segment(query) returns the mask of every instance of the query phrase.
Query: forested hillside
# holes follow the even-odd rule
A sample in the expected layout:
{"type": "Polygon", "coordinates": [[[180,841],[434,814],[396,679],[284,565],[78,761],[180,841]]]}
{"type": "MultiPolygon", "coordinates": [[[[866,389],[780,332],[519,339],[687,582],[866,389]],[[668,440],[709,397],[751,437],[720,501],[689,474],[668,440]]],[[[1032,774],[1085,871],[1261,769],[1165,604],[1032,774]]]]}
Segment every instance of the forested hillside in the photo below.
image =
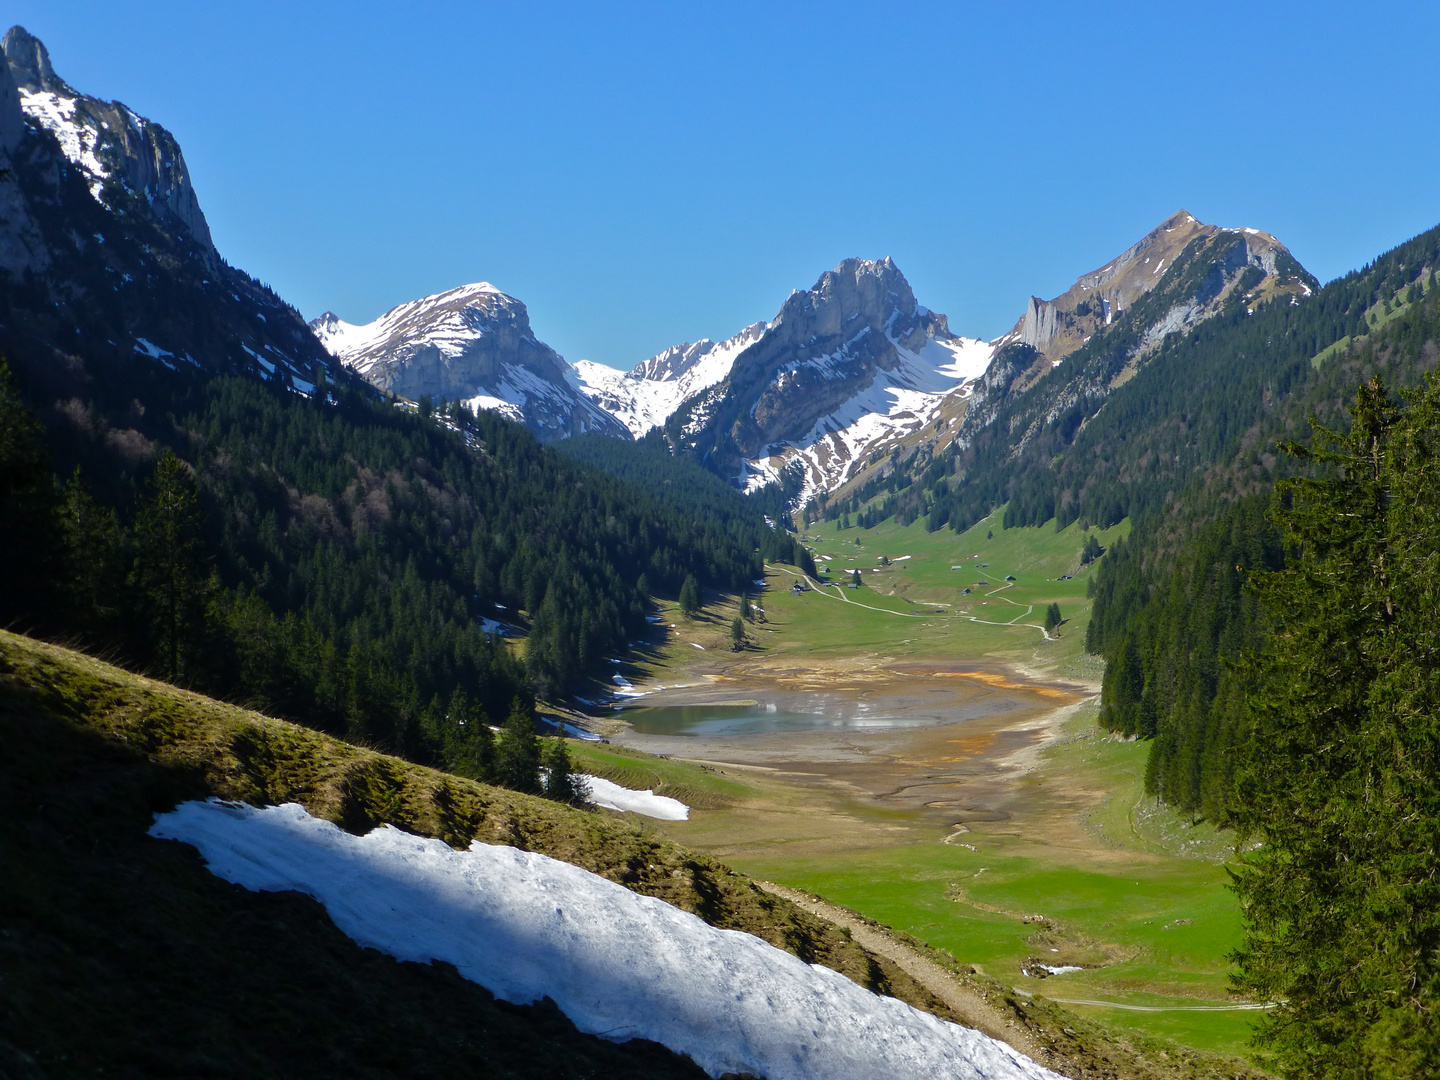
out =
{"type": "Polygon", "coordinates": [[[497,723],[517,697],[568,692],[600,661],[643,634],[650,592],[676,592],[689,574],[715,589],[737,590],[764,571],[754,531],[725,529],[595,470],[542,448],[519,425],[456,407],[441,417],[398,408],[354,387],[320,387],[312,397],[247,378],[175,374],[139,358],[123,369],[96,368],[86,398],[56,402],[38,424],[7,374],[3,391],[5,476],[0,522],[7,568],[0,594],[3,621],[65,637],[217,695],[256,702],[279,714],[425,760],[464,759],[474,751],[456,728],[468,713],[451,702],[468,701],[497,723]],[[513,649],[485,628],[495,619],[529,630],[524,649],[513,649]]]}
{"type": "Polygon", "coordinates": [[[742,547],[760,550],[765,559],[798,565],[813,575],[816,571],[809,551],[784,529],[767,525],[766,516],[772,521],[785,521],[787,504],[799,488],[800,470],[793,470],[791,488],[775,483],[746,495],[705,468],[689,460],[670,453],[659,431],[632,443],[593,433],[559,441],[554,448],[569,458],[594,467],[660,499],[674,512],[690,516],[694,526],[718,542],[723,534],[742,547]]]}
{"type": "Polygon", "coordinates": [[[1223,823],[1229,819],[1238,744],[1243,738],[1244,685],[1234,683],[1234,666],[1244,651],[1263,642],[1268,617],[1253,596],[1240,593],[1249,571],[1281,569],[1285,563],[1280,530],[1267,518],[1274,483],[1284,476],[1315,472],[1316,466],[1277,448],[1277,440],[1310,443],[1309,417],[1335,430],[1347,428],[1356,387],[1378,373],[1393,388],[1413,386],[1435,368],[1440,328],[1431,270],[1440,255],[1440,236],[1431,231],[1368,268],[1329,285],[1319,297],[1321,312],[1346,303],[1379,325],[1358,339],[1345,340],[1319,363],[1298,362],[1310,345],[1294,349],[1298,379],[1286,397],[1276,396],[1260,418],[1229,441],[1198,476],[1182,489],[1165,491],[1166,510],[1140,518],[1126,544],[1107,554],[1098,571],[1087,648],[1108,658],[1103,718],[1113,729],[1155,738],[1149,775],[1150,791],[1175,805],[1223,823]]]}

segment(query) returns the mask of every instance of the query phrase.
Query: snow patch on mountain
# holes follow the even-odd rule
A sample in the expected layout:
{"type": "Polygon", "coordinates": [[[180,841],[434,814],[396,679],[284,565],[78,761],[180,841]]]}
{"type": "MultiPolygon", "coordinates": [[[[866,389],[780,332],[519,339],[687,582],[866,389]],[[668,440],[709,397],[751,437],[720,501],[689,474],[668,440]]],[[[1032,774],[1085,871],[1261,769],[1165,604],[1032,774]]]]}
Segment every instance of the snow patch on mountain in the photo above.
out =
{"type": "Polygon", "coordinates": [[[1050,1071],[996,1040],[866,990],[837,972],[805,962],[749,934],[711,927],[700,918],[584,870],[533,852],[475,842],[465,851],[384,825],[361,838],[314,817],[296,803],[263,809],[213,800],[187,803],[157,817],[150,835],[193,845],[218,877],[256,891],[300,891],[318,899],[338,927],[358,943],[412,962],[444,961],[506,1002],[531,1003],[548,996],[580,1030],[617,1041],[646,1037],[689,1056],[712,1076],[743,1071],[777,1080],[930,1080],[1059,1080],[1050,1071]]]}
{"type": "MultiPolygon", "coordinates": [[[[819,492],[832,492],[845,484],[868,462],[884,454],[887,448],[934,422],[949,399],[967,396],[974,381],[985,373],[996,346],[975,338],[932,339],[917,353],[892,341],[902,361],[898,369],[878,371],[868,386],[837,409],[819,419],[802,439],[769,447],[766,454],[746,461],[746,473],[737,480],[748,491],[779,480],[780,470],[797,459],[805,464],[805,482],[798,501],[802,505],[819,492]]],[[[818,359],[819,366],[837,365],[840,357],[833,355],[818,359]]]]}
{"type": "Polygon", "coordinates": [[[30,92],[22,88],[19,93],[22,110],[42,127],[55,135],[66,158],[83,170],[90,181],[89,188],[92,196],[103,203],[101,196],[104,181],[111,175],[95,154],[100,141],[100,131],[97,127],[77,122],[76,115],[77,99],[48,91],[30,92]]]}
{"type": "Polygon", "coordinates": [[[495,411],[525,425],[544,442],[592,431],[629,439],[625,426],[589,400],[573,367],[533,334],[524,303],[486,282],[476,282],[397,306],[368,324],[351,324],[326,311],[310,325],[326,349],[374,385],[407,397],[465,401],[473,408],[495,411]]]}
{"type": "Polygon", "coordinates": [[[738,355],[760,338],[769,324],[758,322],[723,342],[714,342],[709,339],[673,346],[624,372],[590,361],[580,361],[574,364],[580,390],[599,406],[618,419],[638,438],[664,423],[682,403],[723,380],[730,372],[738,355]]]}

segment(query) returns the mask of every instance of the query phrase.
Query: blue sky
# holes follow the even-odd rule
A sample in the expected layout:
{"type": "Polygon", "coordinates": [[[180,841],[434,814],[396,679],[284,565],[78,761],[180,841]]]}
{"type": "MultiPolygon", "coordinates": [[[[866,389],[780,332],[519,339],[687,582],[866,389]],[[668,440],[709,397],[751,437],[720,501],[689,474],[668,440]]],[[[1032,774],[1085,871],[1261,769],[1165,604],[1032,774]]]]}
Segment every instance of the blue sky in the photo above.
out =
{"type": "Polygon", "coordinates": [[[677,341],[724,336],[773,314],[786,295],[847,256],[893,256],[923,303],[948,315],[954,332],[990,338],[1010,328],[1031,293],[1052,297],[1182,206],[1204,221],[1273,231],[1314,274],[1326,281],[1440,221],[1440,102],[1434,78],[1440,4],[856,4],[116,3],[10,0],[5,14],[47,42],[58,72],[83,92],[121,100],[178,135],[220,251],[312,317],[328,307],[349,321],[367,321],[397,303],[473,280],[487,280],[527,302],[537,333],[566,356],[626,367],[677,341]]]}

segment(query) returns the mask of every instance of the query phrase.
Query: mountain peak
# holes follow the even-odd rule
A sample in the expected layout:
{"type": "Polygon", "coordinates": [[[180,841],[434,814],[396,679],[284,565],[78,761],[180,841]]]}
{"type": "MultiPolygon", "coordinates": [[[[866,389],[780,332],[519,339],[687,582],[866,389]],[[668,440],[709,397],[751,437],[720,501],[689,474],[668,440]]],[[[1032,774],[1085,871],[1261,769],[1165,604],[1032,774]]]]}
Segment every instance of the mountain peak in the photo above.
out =
{"type": "Polygon", "coordinates": [[[626,427],[581,394],[572,368],[552,348],[535,338],[524,303],[486,282],[474,282],[398,305],[367,325],[348,324],[328,310],[309,324],[329,352],[377,387],[414,399],[422,397],[467,401],[473,408],[493,410],[525,425],[544,442],[593,430],[628,439],[626,427]]]}
{"type": "MultiPolygon", "coordinates": [[[[1236,245],[1226,236],[1243,238],[1244,247],[1226,258],[1237,265],[1227,266],[1222,275],[1228,282],[1246,265],[1254,265],[1266,275],[1267,284],[1260,288],[1263,295],[1286,288],[1298,292],[1306,287],[1301,277],[1307,277],[1276,238],[1257,229],[1227,229],[1203,223],[1182,207],[1105,265],[1078,278],[1068,291],[1048,301],[1032,295],[1020,320],[997,344],[1019,341],[1032,346],[1054,364],[1080,347],[1094,335],[1105,331],[1118,316],[1163,283],[1176,264],[1197,257],[1200,251],[1189,246],[1198,240],[1209,246],[1223,241],[1228,250],[1236,245]],[[1282,272],[1277,269],[1281,264],[1288,268],[1282,272]]],[[[1189,323],[1200,312],[1198,307],[1180,320],[1189,323]]],[[[1191,302],[1186,297],[1179,302],[1182,307],[1191,302]]]]}
{"type": "Polygon", "coordinates": [[[0,42],[0,48],[15,80],[20,89],[32,92],[52,92],[72,95],[73,91],[54,71],[48,51],[43,43],[18,24],[11,27],[0,42]]]}

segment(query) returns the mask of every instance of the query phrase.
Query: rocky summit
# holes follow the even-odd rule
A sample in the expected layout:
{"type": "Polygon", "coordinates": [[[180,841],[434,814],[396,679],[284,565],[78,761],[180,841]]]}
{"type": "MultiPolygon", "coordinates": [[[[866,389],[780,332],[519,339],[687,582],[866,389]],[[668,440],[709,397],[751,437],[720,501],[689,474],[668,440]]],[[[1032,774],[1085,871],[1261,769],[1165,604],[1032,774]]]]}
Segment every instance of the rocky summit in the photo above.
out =
{"type": "Polygon", "coordinates": [[[116,101],[105,101],[79,92],[57,74],[44,44],[18,25],[0,43],[0,294],[0,351],[45,394],[63,400],[99,376],[121,383],[132,378],[136,364],[199,372],[246,374],[277,382],[300,393],[312,393],[323,372],[340,373],[297,312],[259,282],[227,264],[216,251],[179,145],[168,130],[116,101]]]}
{"type": "Polygon", "coordinates": [[[726,377],[682,405],[665,424],[670,445],[753,487],[799,470],[803,492],[830,491],[846,482],[865,461],[935,420],[944,400],[986,370],[992,349],[986,342],[952,335],[945,317],[919,304],[900,269],[888,257],[878,260],[848,259],[823,275],[810,290],[793,292],[758,339],[739,354],[726,377]]]}
{"type": "Polygon", "coordinates": [[[1017,341],[1032,347],[1054,364],[1082,346],[1096,333],[1102,333],[1122,314],[1161,283],[1167,270],[1204,256],[1204,252],[1220,244],[1226,247],[1225,257],[1209,284],[1209,296],[1193,296],[1155,322],[1150,338],[1152,342],[1177,329],[1187,329],[1202,320],[1230,292],[1244,270],[1253,267],[1259,272],[1260,281],[1250,283],[1251,304],[1279,294],[1308,295],[1314,284],[1284,246],[1271,235],[1255,228],[1228,229],[1202,223],[1182,208],[1104,266],[1080,277],[1066,292],[1049,301],[1032,296],[1023,315],[997,345],[1017,341]]]}
{"type": "Polygon", "coordinates": [[[328,311],[310,324],[314,333],[331,353],[378,388],[410,399],[463,400],[475,409],[494,410],[528,427],[540,439],[547,442],[592,431],[628,440],[631,434],[623,423],[590,401],[582,392],[575,371],[553,348],[535,338],[524,303],[483,281],[401,304],[367,325],[349,324],[328,311]]]}

